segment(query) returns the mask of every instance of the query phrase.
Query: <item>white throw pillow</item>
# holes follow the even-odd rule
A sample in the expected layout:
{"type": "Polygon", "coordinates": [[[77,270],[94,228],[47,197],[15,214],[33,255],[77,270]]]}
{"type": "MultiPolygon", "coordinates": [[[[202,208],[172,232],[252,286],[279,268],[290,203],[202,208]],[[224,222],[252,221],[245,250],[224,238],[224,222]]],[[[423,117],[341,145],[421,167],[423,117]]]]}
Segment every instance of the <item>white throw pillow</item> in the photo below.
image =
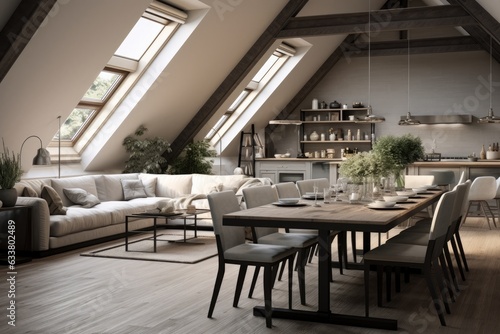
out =
{"type": "Polygon", "coordinates": [[[129,200],[137,198],[146,198],[147,196],[144,186],[141,180],[139,179],[135,179],[137,180],[121,180],[122,184],[123,191],[124,197],[125,200],[129,200]]]}
{"type": "Polygon", "coordinates": [[[95,195],[91,194],[85,190],[80,188],[64,188],[63,191],[66,196],[67,197],[75,204],[80,205],[84,208],[90,208],[100,203],[100,201],[95,195]]]}

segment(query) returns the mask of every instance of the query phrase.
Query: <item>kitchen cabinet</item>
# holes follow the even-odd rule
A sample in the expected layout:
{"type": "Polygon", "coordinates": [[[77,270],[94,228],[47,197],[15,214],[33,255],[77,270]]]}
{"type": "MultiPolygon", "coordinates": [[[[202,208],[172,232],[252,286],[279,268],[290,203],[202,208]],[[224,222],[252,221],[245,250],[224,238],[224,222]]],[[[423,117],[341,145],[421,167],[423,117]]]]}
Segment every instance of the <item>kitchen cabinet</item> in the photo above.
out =
{"type": "Polygon", "coordinates": [[[372,144],[375,134],[375,123],[369,123],[356,121],[366,116],[368,108],[343,108],[341,109],[301,109],[301,119],[302,123],[301,127],[300,140],[301,149],[305,154],[315,158],[326,158],[328,149],[335,149],[334,155],[328,157],[332,159],[341,159],[341,149],[348,149],[356,151],[368,151],[372,148],[372,144]],[[335,139],[330,137],[331,133],[335,134],[335,139]],[[310,135],[317,134],[317,138],[310,135]]]}
{"type": "Polygon", "coordinates": [[[298,158],[282,159],[272,159],[257,159],[256,164],[256,176],[269,178],[273,183],[290,182],[294,182],[301,180],[316,178],[327,178],[333,182],[336,182],[337,178],[337,169],[339,161],[332,161],[329,159],[312,159],[306,158],[302,159],[298,158]]]}

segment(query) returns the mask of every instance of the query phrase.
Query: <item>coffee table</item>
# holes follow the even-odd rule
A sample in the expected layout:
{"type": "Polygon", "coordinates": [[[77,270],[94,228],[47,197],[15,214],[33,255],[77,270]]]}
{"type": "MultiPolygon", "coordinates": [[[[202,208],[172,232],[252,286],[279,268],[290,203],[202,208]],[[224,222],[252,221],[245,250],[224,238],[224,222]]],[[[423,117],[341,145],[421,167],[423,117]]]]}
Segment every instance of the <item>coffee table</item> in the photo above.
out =
{"type": "MultiPolygon", "coordinates": [[[[196,209],[196,211],[188,213],[185,209],[168,213],[154,212],[145,212],[128,215],[125,218],[125,250],[128,252],[129,234],[134,233],[151,233],[151,230],[137,230],[129,231],[129,219],[146,219],[148,218],[153,219],[152,240],[153,238],[153,252],[156,253],[157,247],[157,229],[168,226],[171,219],[183,219],[183,240],[180,242],[186,242],[197,237],[197,223],[198,215],[209,212],[209,209],[196,209]],[[188,226],[193,226],[194,236],[190,238],[187,238],[186,233],[188,226]],[[164,220],[164,225],[158,222],[164,220]]],[[[172,242],[178,242],[173,240],[172,240],[172,242]]]]}

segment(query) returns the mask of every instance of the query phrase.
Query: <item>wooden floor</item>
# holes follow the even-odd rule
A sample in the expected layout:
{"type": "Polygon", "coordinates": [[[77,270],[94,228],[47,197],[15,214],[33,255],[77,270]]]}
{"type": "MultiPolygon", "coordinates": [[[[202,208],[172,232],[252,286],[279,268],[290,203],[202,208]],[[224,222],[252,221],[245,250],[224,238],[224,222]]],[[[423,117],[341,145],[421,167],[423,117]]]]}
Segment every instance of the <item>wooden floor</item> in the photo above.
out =
{"type": "MultiPolygon", "coordinates": [[[[196,264],[180,264],[84,257],[78,255],[85,249],[40,259],[17,267],[16,296],[16,328],[8,326],[6,316],[8,286],[6,282],[7,268],[3,266],[4,275],[0,282],[1,316],[0,333],[40,333],[44,334],[93,333],[320,333],[378,333],[386,331],[274,319],[272,329],[266,328],[264,319],[252,315],[253,306],[263,304],[262,288],[259,284],[253,299],[246,298],[250,275],[247,279],[239,308],[232,308],[232,302],[237,272],[237,266],[228,266],[213,319],[206,318],[217,269],[217,259],[213,258],[196,264]]],[[[461,283],[461,291],[456,303],[451,305],[452,315],[446,315],[447,327],[440,326],[423,279],[414,275],[410,283],[403,285],[403,290],[381,308],[376,306],[375,293],[372,293],[371,316],[398,319],[399,333],[495,333],[500,323],[500,229],[489,230],[483,218],[470,218],[464,227],[462,235],[470,266],[466,281],[461,283]]],[[[347,270],[342,276],[335,271],[331,297],[332,311],[360,315],[364,314],[364,296],[362,271],[347,270]]],[[[294,308],[315,310],[317,300],[316,283],[317,260],[306,267],[307,292],[308,306],[300,306],[296,276],[294,276],[294,308]]],[[[273,305],[287,308],[286,281],[277,283],[273,293],[273,305]]],[[[373,283],[371,291],[376,292],[373,283]]]]}

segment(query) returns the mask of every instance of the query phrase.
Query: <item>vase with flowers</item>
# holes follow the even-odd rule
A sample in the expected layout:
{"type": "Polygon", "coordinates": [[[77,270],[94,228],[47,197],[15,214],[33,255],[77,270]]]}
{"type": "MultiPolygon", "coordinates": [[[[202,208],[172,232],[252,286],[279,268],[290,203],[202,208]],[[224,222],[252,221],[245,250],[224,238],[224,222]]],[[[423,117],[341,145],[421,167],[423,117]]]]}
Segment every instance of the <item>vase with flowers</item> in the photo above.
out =
{"type": "Polygon", "coordinates": [[[407,166],[416,161],[424,158],[424,149],[420,138],[409,134],[398,137],[394,136],[384,136],[379,138],[374,145],[373,149],[373,153],[377,155],[381,166],[381,170],[391,174],[394,176],[396,187],[401,189],[404,188],[404,177],[407,166]]]}

